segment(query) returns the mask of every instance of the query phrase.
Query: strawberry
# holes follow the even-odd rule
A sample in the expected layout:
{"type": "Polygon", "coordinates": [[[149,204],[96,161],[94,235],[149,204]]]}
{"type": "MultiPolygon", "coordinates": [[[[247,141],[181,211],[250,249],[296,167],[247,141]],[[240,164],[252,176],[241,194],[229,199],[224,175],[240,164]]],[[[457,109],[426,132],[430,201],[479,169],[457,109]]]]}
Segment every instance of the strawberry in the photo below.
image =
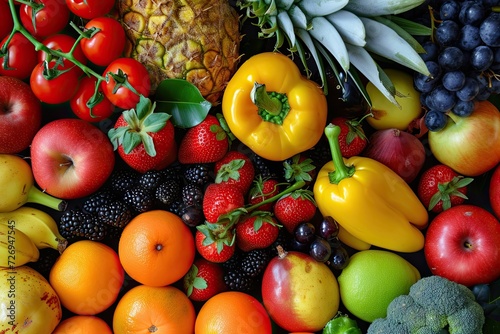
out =
{"type": "Polygon", "coordinates": [[[229,137],[226,131],[221,126],[219,119],[216,116],[208,114],[202,122],[188,130],[182,139],[179,148],[178,159],[180,163],[184,164],[207,163],[212,163],[221,159],[227,152],[230,146],[229,143],[229,137]]]}
{"type": "Polygon", "coordinates": [[[299,153],[288,159],[283,162],[284,170],[284,177],[287,182],[291,182],[304,181],[307,183],[309,183],[315,178],[317,170],[316,171],[316,166],[313,165],[313,160],[309,158],[303,153],[299,153]]]}
{"type": "Polygon", "coordinates": [[[212,183],[207,186],[204,193],[202,206],[204,215],[207,222],[212,223],[216,223],[221,215],[225,215],[238,208],[243,207],[245,203],[245,199],[240,189],[236,185],[228,183],[212,183]]]}
{"type": "Polygon", "coordinates": [[[437,164],[426,170],[421,176],[418,184],[417,191],[418,196],[421,201],[431,212],[438,213],[457,205],[462,204],[467,198],[467,186],[474,180],[471,178],[466,178],[460,175],[447,165],[441,164],[437,164]]]}
{"type": "Polygon", "coordinates": [[[282,225],[286,228],[288,232],[293,233],[297,225],[302,222],[310,221],[314,216],[316,212],[316,204],[314,200],[312,192],[310,190],[300,189],[284,195],[275,203],[274,210],[275,216],[282,225]]]}
{"type": "Polygon", "coordinates": [[[246,194],[251,186],[255,175],[255,169],[249,157],[241,152],[232,150],[228,152],[224,157],[215,163],[215,172],[216,174],[215,183],[224,183],[233,184],[239,187],[244,195],[246,194]]]}
{"type": "Polygon", "coordinates": [[[203,258],[209,261],[217,263],[224,263],[232,257],[235,251],[235,235],[232,229],[226,230],[221,224],[211,224],[207,223],[205,224],[198,225],[195,234],[195,245],[198,252],[203,258]]]}
{"type": "Polygon", "coordinates": [[[212,262],[202,258],[197,258],[194,262],[190,269],[183,278],[183,285],[184,291],[189,298],[194,301],[206,301],[211,297],[219,293],[227,290],[227,286],[224,281],[224,271],[222,267],[219,263],[212,262]]]}
{"type": "MultiPolygon", "coordinates": [[[[263,179],[259,174],[253,182],[253,185],[249,192],[248,197],[248,203],[252,206],[276,195],[279,193],[279,184],[277,180],[272,178],[263,179]]],[[[258,207],[259,210],[264,211],[271,211],[275,202],[269,202],[258,207]]]]}
{"type": "Polygon", "coordinates": [[[367,138],[361,124],[362,120],[369,115],[366,115],[359,120],[355,119],[350,119],[343,117],[336,117],[331,120],[331,123],[340,127],[341,131],[339,135],[339,142],[343,158],[347,158],[359,155],[363,151],[367,144],[367,138]]]}
{"type": "Polygon", "coordinates": [[[277,240],[279,232],[279,226],[277,222],[270,212],[262,211],[254,211],[236,224],[236,241],[237,247],[245,252],[248,252],[255,249],[260,249],[269,247],[277,240]]]}
{"type": "Polygon", "coordinates": [[[114,147],[124,162],[136,171],[143,173],[149,170],[159,170],[163,169],[175,161],[177,157],[177,145],[174,137],[175,133],[173,125],[169,119],[171,116],[166,113],[155,112],[155,104],[152,104],[150,100],[141,95],[140,100],[135,109],[125,110],[118,118],[113,128],[109,130],[108,136],[114,147]]]}

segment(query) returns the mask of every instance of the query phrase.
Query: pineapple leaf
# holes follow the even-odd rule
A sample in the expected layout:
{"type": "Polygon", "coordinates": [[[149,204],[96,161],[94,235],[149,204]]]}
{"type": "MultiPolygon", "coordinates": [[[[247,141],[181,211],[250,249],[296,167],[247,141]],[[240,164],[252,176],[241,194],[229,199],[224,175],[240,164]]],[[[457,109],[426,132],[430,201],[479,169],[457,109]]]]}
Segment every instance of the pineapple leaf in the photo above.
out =
{"type": "Polygon", "coordinates": [[[373,19],[379,22],[384,24],[389,27],[393,30],[410,45],[411,45],[416,52],[421,53],[425,53],[425,49],[422,46],[413,36],[400,26],[396,23],[393,21],[391,16],[386,17],[373,17],[373,19]]]}
{"type": "MultiPolygon", "coordinates": [[[[321,79],[324,92],[325,96],[328,93],[326,80],[326,75],[323,63],[321,58],[317,51],[316,47],[313,40],[307,31],[300,29],[296,29],[296,33],[298,37],[302,40],[307,48],[311,54],[315,62],[320,74],[321,79]]],[[[306,61],[305,56],[304,50],[301,51],[303,52],[299,52],[299,56],[300,56],[305,68],[309,72],[306,61]]]]}
{"type": "Polygon", "coordinates": [[[293,24],[290,17],[287,12],[283,10],[279,10],[279,13],[277,17],[277,21],[281,29],[286,36],[289,41],[290,47],[294,47],[296,40],[293,24]]]}
{"type": "Polygon", "coordinates": [[[171,120],[174,126],[181,128],[190,128],[202,122],[210,111],[212,104],[204,98],[198,88],[191,83],[183,79],[164,79],[159,85],[155,93],[155,97],[157,108],[171,115],[171,120]]]}
{"type": "Polygon", "coordinates": [[[422,24],[415,22],[409,20],[398,16],[392,15],[391,14],[390,19],[391,20],[410,34],[416,36],[428,36],[432,35],[432,28],[426,26],[422,24]]]}

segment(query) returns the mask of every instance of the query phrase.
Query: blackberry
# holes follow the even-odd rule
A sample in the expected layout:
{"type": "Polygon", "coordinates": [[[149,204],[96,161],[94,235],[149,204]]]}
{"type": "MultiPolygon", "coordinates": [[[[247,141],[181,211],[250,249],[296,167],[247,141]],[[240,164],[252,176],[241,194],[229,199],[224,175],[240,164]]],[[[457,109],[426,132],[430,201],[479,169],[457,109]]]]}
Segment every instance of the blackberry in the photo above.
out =
{"type": "Polygon", "coordinates": [[[102,240],[106,235],[106,225],[101,223],[95,214],[88,213],[84,212],[80,209],[77,208],[64,212],[60,219],[59,228],[62,236],[68,239],[73,239],[76,237],[80,237],[91,240],[102,240]]]}
{"type": "Polygon", "coordinates": [[[161,184],[163,180],[163,176],[161,172],[156,170],[149,170],[151,171],[147,171],[139,177],[138,184],[146,189],[153,190],[154,190],[161,184]]]}
{"type": "Polygon", "coordinates": [[[255,281],[249,276],[242,272],[238,270],[231,270],[227,272],[223,276],[224,281],[230,290],[235,291],[245,292],[249,292],[253,289],[255,281]]]}
{"type": "Polygon", "coordinates": [[[226,261],[221,264],[225,271],[239,270],[240,268],[240,263],[242,259],[243,253],[242,251],[237,248],[236,247],[234,255],[226,261]]]}
{"type": "Polygon", "coordinates": [[[174,202],[174,201],[180,197],[181,193],[181,186],[178,180],[172,179],[167,179],[158,186],[155,191],[155,197],[158,201],[164,205],[168,206],[174,202]]]}
{"type": "Polygon", "coordinates": [[[245,253],[242,259],[240,264],[242,272],[248,276],[253,278],[261,274],[264,270],[269,262],[271,258],[271,253],[269,249],[256,249],[245,253]]]}
{"type": "Polygon", "coordinates": [[[85,212],[94,214],[98,211],[100,207],[107,204],[116,199],[114,192],[109,188],[104,189],[100,190],[93,194],[89,197],[83,202],[83,209],[85,212]]]}
{"type": "Polygon", "coordinates": [[[137,186],[139,179],[140,175],[138,172],[131,170],[114,170],[110,177],[110,181],[111,189],[116,193],[122,193],[127,190],[137,186]]]}
{"type": "Polygon", "coordinates": [[[152,191],[140,186],[136,186],[125,191],[123,195],[123,202],[127,205],[133,210],[134,214],[137,214],[148,211],[153,209],[155,205],[155,199],[154,194],[152,191]]]}
{"type": "Polygon", "coordinates": [[[202,187],[207,184],[213,180],[211,173],[211,169],[208,164],[192,164],[194,165],[189,165],[185,168],[184,173],[185,178],[188,183],[192,183],[202,187]]]}
{"type": "Polygon", "coordinates": [[[27,263],[28,266],[38,271],[43,276],[48,279],[50,271],[55,262],[60,254],[58,251],[52,248],[45,248],[39,250],[40,254],[38,261],[32,262],[27,263]]]}
{"type": "Polygon", "coordinates": [[[261,157],[256,154],[250,154],[250,158],[255,168],[255,175],[261,175],[263,179],[268,178],[276,178],[281,174],[281,166],[276,165],[276,163],[261,157]]]}
{"type": "Polygon", "coordinates": [[[282,247],[285,251],[291,250],[292,242],[294,238],[294,236],[288,232],[285,228],[280,228],[278,236],[274,243],[269,247],[269,249],[271,256],[277,256],[278,254],[277,247],[278,245],[282,247]]]}
{"type": "Polygon", "coordinates": [[[190,183],[183,186],[181,192],[182,198],[184,202],[187,206],[195,205],[196,206],[201,206],[203,201],[203,191],[201,187],[195,184],[190,183]]]}
{"type": "Polygon", "coordinates": [[[123,202],[119,200],[115,200],[101,206],[96,213],[99,220],[103,223],[112,226],[120,228],[126,227],[124,226],[129,223],[133,216],[131,211],[128,205],[123,202]]]}
{"type": "Polygon", "coordinates": [[[329,145],[327,141],[325,140],[320,140],[317,145],[307,152],[309,157],[313,160],[313,165],[316,166],[317,171],[319,171],[325,164],[331,160],[331,153],[329,145]]]}
{"type": "Polygon", "coordinates": [[[182,199],[176,199],[168,206],[166,210],[179,216],[181,215],[182,210],[184,210],[186,206],[182,199]]]}
{"type": "Polygon", "coordinates": [[[109,225],[111,226],[107,226],[107,234],[106,239],[110,240],[114,240],[116,241],[120,239],[123,228],[118,227],[109,225]]]}
{"type": "Polygon", "coordinates": [[[169,179],[177,180],[180,184],[183,179],[182,166],[183,165],[172,165],[160,171],[163,181],[167,180],[171,180],[169,179]]]}

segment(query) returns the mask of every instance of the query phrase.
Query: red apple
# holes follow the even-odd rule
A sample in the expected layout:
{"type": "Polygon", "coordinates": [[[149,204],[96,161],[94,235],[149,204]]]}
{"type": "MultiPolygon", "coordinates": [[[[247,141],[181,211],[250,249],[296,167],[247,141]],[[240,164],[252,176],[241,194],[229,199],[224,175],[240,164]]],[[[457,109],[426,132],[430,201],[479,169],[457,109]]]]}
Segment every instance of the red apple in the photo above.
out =
{"type": "Polygon", "coordinates": [[[499,220],[500,218],[500,165],[498,165],[493,172],[493,173],[490,180],[489,189],[489,198],[491,207],[494,213],[499,220]]]}
{"type": "Polygon", "coordinates": [[[429,146],[436,159],[442,163],[449,166],[459,173],[465,176],[476,176],[484,173],[495,167],[500,161],[500,112],[491,102],[487,101],[476,102],[475,109],[471,115],[467,117],[460,117],[451,113],[447,124],[441,131],[429,131],[428,136],[429,146]]]}
{"type": "Polygon", "coordinates": [[[55,197],[66,199],[74,199],[84,197],[94,192],[103,185],[110,175],[114,167],[115,159],[112,145],[105,133],[95,126],[85,121],[78,119],[65,118],[53,121],[43,126],[36,134],[31,145],[31,161],[34,178],[39,187],[55,197]]]}
{"type": "Polygon", "coordinates": [[[41,125],[42,115],[41,103],[33,93],[29,85],[17,78],[5,76],[0,76],[0,153],[14,154],[22,151],[28,148],[35,134],[39,129],[41,125]]]}
{"type": "Polygon", "coordinates": [[[424,249],[425,259],[432,273],[446,278],[469,287],[478,284],[488,284],[500,277],[500,222],[487,210],[475,205],[458,205],[440,213],[432,220],[427,231],[424,249]]]}
{"type": "Polygon", "coordinates": [[[324,263],[317,261],[307,254],[295,251],[290,251],[281,254],[272,259],[264,271],[261,290],[263,303],[273,321],[288,332],[316,332],[321,330],[326,324],[331,319],[337,314],[340,298],[338,282],[329,267],[324,263]]]}

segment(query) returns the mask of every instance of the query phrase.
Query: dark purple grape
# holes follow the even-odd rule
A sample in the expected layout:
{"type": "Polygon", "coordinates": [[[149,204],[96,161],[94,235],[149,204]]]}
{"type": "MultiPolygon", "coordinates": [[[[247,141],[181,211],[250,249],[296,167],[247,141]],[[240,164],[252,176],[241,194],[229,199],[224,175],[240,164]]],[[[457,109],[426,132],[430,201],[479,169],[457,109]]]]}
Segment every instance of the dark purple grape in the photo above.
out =
{"type": "Polygon", "coordinates": [[[460,31],[460,27],[458,23],[452,20],[443,20],[438,26],[435,31],[436,42],[442,46],[450,46],[455,44],[459,37],[460,31]]]}
{"type": "Polygon", "coordinates": [[[451,111],[455,114],[462,117],[466,117],[472,114],[472,113],[474,109],[474,101],[464,101],[458,100],[458,101],[455,105],[451,111]]]}
{"type": "Polygon", "coordinates": [[[489,92],[493,94],[500,94],[500,80],[495,78],[492,78],[490,87],[488,89],[489,92]]]}
{"type": "Polygon", "coordinates": [[[330,257],[332,253],[332,250],[329,242],[325,239],[318,236],[311,242],[310,247],[309,254],[316,260],[320,262],[326,262],[330,257]]]}
{"type": "Polygon", "coordinates": [[[488,69],[493,63],[494,59],[494,55],[493,51],[489,46],[481,45],[472,50],[471,56],[469,61],[472,68],[478,71],[484,71],[488,69]]]}
{"type": "Polygon", "coordinates": [[[479,92],[480,86],[477,80],[471,77],[467,77],[464,85],[461,89],[456,92],[456,95],[460,100],[465,101],[470,101],[474,99],[477,95],[479,92]]]}
{"type": "Polygon", "coordinates": [[[314,240],[315,236],[315,227],[312,223],[308,222],[302,222],[295,228],[294,235],[295,239],[299,242],[304,244],[308,244],[310,243],[314,240]]]}
{"type": "Polygon", "coordinates": [[[341,246],[342,244],[339,238],[337,237],[335,237],[329,240],[328,241],[332,249],[336,248],[341,246]]]}
{"type": "Polygon", "coordinates": [[[482,41],[479,32],[479,28],[475,26],[469,25],[464,25],[461,29],[457,45],[460,49],[465,50],[472,50],[478,46],[481,45],[482,41]]]}
{"type": "Polygon", "coordinates": [[[416,90],[422,93],[427,93],[432,91],[441,78],[441,72],[442,74],[441,68],[436,62],[432,61],[426,61],[426,65],[431,75],[430,77],[420,73],[416,72],[414,76],[414,86],[416,90]]]}
{"type": "Polygon", "coordinates": [[[453,46],[443,48],[438,56],[438,64],[440,65],[444,72],[446,72],[460,69],[464,64],[466,59],[462,50],[457,47],[453,46]]]}
{"type": "Polygon", "coordinates": [[[309,251],[310,247],[310,243],[301,243],[294,238],[292,238],[292,240],[290,242],[290,249],[296,251],[307,253],[309,251]]]}
{"type": "Polygon", "coordinates": [[[427,106],[433,109],[438,111],[445,112],[451,109],[455,104],[457,99],[455,93],[446,89],[443,85],[438,85],[430,92],[426,100],[427,106]]]}
{"type": "Polygon", "coordinates": [[[339,232],[339,226],[336,220],[335,220],[330,216],[325,216],[324,218],[318,225],[317,231],[317,235],[327,240],[337,237],[337,236],[339,232]]]}
{"type": "Polygon", "coordinates": [[[425,61],[432,61],[436,60],[439,52],[439,48],[437,44],[436,44],[431,41],[426,41],[428,42],[423,43],[422,46],[425,51],[426,52],[421,54],[421,58],[425,61]]]}
{"type": "Polygon", "coordinates": [[[480,36],[483,42],[487,45],[491,47],[500,47],[500,33],[499,35],[500,27],[500,13],[492,12],[488,16],[480,25],[480,36]]]}
{"type": "Polygon", "coordinates": [[[424,122],[429,131],[438,131],[444,128],[447,122],[447,117],[444,113],[434,110],[430,110],[425,114],[424,118],[424,122]]]}
{"type": "Polygon", "coordinates": [[[457,19],[460,12],[460,5],[457,1],[453,0],[449,0],[443,2],[440,8],[440,19],[443,20],[455,20],[457,19]]]}
{"type": "MultiPolygon", "coordinates": [[[[489,87],[482,87],[476,96],[476,98],[475,99],[479,101],[484,101],[488,99],[489,99],[492,93],[488,88],[489,87]]],[[[496,94],[498,94],[497,92],[496,94]]]]}
{"type": "Polygon", "coordinates": [[[479,25],[483,20],[485,16],[486,12],[485,7],[481,3],[474,1],[464,1],[461,6],[460,12],[458,17],[460,22],[464,25],[479,25]]]}
{"type": "Polygon", "coordinates": [[[340,270],[344,269],[347,265],[349,260],[349,255],[345,248],[344,249],[343,245],[332,250],[332,254],[328,260],[329,267],[335,270],[340,270]]]}
{"type": "Polygon", "coordinates": [[[446,73],[445,73],[442,79],[442,83],[444,87],[445,88],[449,91],[456,91],[462,88],[465,83],[466,76],[465,75],[462,71],[451,71],[446,73]]]}

